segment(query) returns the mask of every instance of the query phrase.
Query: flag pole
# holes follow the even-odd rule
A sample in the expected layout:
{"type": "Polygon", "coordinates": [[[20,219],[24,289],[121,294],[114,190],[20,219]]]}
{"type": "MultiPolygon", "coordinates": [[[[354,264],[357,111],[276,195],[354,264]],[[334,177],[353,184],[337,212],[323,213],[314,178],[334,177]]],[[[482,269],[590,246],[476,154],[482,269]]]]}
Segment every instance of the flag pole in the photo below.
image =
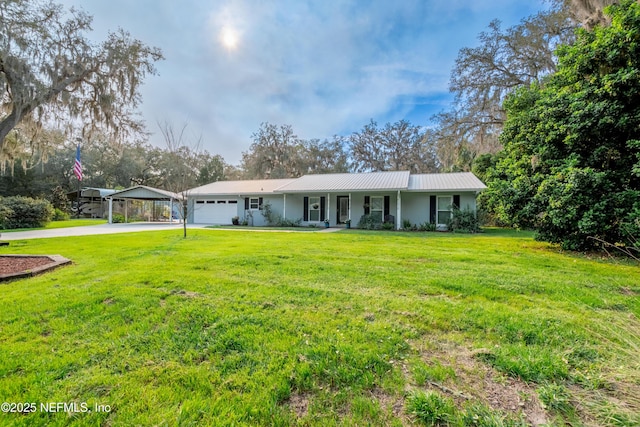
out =
{"type": "Polygon", "coordinates": [[[83,176],[83,171],[80,156],[80,140],[78,137],[78,140],[75,159],[73,171],[78,181],[77,198],[77,203],[76,218],[79,219],[80,217],[80,207],[81,187],[81,183],[83,176]]]}
{"type": "Polygon", "coordinates": [[[82,180],[78,179],[77,198],[77,203],[76,218],[79,219],[80,217],[80,206],[81,188],[81,181],[82,180]]]}

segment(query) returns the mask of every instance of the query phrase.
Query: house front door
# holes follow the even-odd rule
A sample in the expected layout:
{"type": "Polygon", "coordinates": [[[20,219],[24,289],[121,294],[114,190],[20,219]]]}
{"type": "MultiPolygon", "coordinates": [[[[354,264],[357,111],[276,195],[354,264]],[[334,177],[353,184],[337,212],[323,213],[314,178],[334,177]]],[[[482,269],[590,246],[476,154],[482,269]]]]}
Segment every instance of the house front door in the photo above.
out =
{"type": "Polygon", "coordinates": [[[338,223],[345,223],[347,219],[349,219],[349,196],[337,196],[337,202],[338,210],[337,215],[338,223]]]}

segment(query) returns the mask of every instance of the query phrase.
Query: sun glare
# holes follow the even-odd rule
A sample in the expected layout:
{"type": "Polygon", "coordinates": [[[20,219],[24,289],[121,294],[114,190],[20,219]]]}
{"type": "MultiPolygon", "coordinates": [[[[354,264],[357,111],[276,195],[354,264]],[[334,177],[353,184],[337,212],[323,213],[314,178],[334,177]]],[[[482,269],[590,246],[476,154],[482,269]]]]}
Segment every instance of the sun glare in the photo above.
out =
{"type": "Polygon", "coordinates": [[[221,42],[223,46],[229,50],[233,50],[237,48],[239,41],[239,37],[237,31],[232,28],[228,27],[224,27],[221,32],[220,37],[221,42]]]}

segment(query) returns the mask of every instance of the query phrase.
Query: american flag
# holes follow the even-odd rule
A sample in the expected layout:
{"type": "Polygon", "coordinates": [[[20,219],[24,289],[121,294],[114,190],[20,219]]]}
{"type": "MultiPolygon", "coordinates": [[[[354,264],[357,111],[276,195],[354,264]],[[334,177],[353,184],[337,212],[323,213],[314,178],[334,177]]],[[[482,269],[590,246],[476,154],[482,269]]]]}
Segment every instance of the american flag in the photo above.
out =
{"type": "Polygon", "coordinates": [[[80,158],[80,146],[79,144],[77,145],[76,156],[75,161],[73,169],[75,175],[79,181],[82,181],[83,175],[83,170],[80,158]]]}

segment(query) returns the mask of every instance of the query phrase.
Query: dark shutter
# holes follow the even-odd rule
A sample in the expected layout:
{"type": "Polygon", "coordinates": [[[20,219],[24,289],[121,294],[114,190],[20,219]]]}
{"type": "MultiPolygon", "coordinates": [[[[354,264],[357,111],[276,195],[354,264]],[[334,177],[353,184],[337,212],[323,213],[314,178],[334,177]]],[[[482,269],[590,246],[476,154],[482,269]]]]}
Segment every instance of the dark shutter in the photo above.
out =
{"type": "Polygon", "coordinates": [[[245,204],[244,208],[245,210],[249,210],[250,209],[249,202],[249,198],[244,198],[244,203],[245,201],[244,206],[245,204]]]}
{"type": "Polygon", "coordinates": [[[303,210],[303,221],[308,221],[309,219],[308,208],[309,210],[309,197],[304,197],[303,210]]]}
{"type": "Polygon", "coordinates": [[[259,199],[259,210],[262,210],[263,203],[263,199],[261,196],[259,199]]]}
{"type": "Polygon", "coordinates": [[[453,204],[454,208],[460,208],[460,195],[454,195],[453,198],[453,204]]]}
{"type": "Polygon", "coordinates": [[[390,196],[384,196],[384,218],[386,218],[389,214],[390,216],[390,196]]]}
{"type": "Polygon", "coordinates": [[[370,196],[365,196],[364,199],[364,214],[367,215],[370,213],[370,196]]]}
{"type": "Polygon", "coordinates": [[[323,195],[323,197],[320,197],[320,220],[323,221],[325,220],[326,215],[325,210],[326,212],[326,199],[323,195]]]}
{"type": "Polygon", "coordinates": [[[436,222],[436,196],[432,195],[431,197],[430,195],[430,211],[429,222],[433,224],[436,222]]]}

